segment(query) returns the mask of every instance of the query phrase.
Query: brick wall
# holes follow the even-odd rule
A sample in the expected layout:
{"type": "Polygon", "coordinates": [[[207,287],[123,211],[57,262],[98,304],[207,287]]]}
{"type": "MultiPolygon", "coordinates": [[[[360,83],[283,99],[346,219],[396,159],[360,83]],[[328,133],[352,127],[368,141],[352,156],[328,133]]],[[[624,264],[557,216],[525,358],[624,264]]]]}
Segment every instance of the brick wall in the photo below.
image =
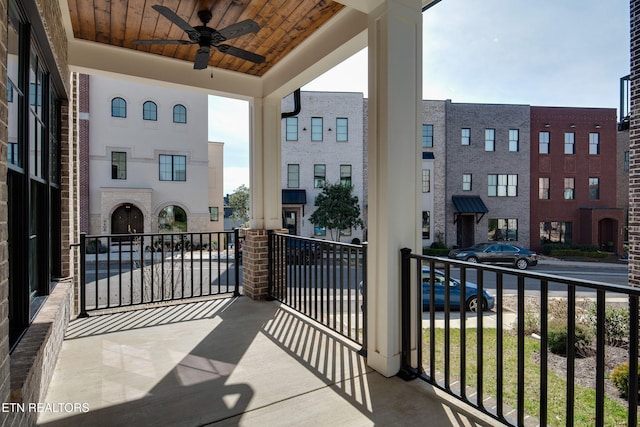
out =
{"type": "MultiPolygon", "coordinates": [[[[11,392],[9,402],[20,403],[40,402],[46,394],[56,363],[71,312],[71,293],[72,283],[70,279],[58,283],[29,328],[12,354],[10,366],[11,374],[10,378],[11,392]]],[[[14,411],[2,414],[6,416],[2,426],[35,425],[37,412],[26,412],[14,411]]]]}
{"type": "MultiPolygon", "coordinates": [[[[7,116],[8,118],[6,96],[0,96],[0,402],[8,402],[9,394],[9,332],[8,309],[8,246],[7,199],[8,193],[6,184],[8,139],[7,134],[7,116]]],[[[7,30],[7,0],[0,0],[0,49],[0,58],[2,58],[0,72],[0,93],[7,94],[6,84],[7,78],[6,60],[7,30]]]]}
{"type": "Polygon", "coordinates": [[[631,66],[630,123],[629,139],[630,143],[629,199],[629,239],[630,243],[629,284],[633,286],[640,286],[640,157],[640,72],[640,0],[630,0],[630,7],[630,62],[631,66]]]}
{"type": "Polygon", "coordinates": [[[79,163],[80,185],[79,191],[80,213],[80,232],[90,233],[89,212],[90,212],[89,199],[89,181],[90,177],[89,172],[89,143],[90,107],[89,90],[90,80],[88,75],[84,74],[77,74],[77,91],[79,100],[78,111],[79,115],[78,122],[78,137],[80,164],[79,163]]]}
{"type": "MultiPolygon", "coordinates": [[[[268,230],[245,230],[245,241],[243,247],[243,294],[254,300],[263,300],[267,298],[268,294],[268,230]]],[[[289,231],[285,230],[274,230],[273,232],[286,234],[289,231]]]]}

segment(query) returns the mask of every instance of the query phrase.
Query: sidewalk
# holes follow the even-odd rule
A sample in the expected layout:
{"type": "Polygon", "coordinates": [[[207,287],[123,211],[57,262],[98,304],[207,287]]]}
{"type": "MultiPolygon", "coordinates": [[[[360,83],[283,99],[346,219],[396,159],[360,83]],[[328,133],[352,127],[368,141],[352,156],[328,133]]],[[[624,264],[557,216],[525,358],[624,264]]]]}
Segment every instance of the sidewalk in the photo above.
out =
{"type": "Polygon", "coordinates": [[[558,259],[538,258],[538,265],[549,265],[570,268],[582,267],[589,268],[612,269],[619,269],[624,270],[628,269],[628,263],[609,263],[593,261],[594,262],[584,261],[574,261],[558,259]]]}

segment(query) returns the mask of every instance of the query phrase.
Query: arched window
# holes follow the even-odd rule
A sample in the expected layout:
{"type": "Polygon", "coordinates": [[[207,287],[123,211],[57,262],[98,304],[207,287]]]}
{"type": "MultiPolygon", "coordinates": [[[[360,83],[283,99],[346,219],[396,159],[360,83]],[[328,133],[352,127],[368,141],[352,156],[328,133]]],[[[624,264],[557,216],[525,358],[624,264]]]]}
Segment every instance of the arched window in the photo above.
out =
{"type": "Polygon", "coordinates": [[[158,231],[171,233],[174,232],[187,232],[187,216],[185,211],[180,207],[171,205],[173,206],[168,206],[161,210],[158,217],[158,231]]]}
{"type": "Polygon", "coordinates": [[[112,117],[117,117],[126,118],[126,102],[123,98],[117,97],[112,99],[111,104],[111,113],[112,117]]]}
{"type": "Polygon", "coordinates": [[[185,106],[180,104],[178,104],[173,107],[173,122],[176,123],[187,123],[187,111],[185,106]]]}
{"type": "Polygon", "coordinates": [[[150,101],[146,101],[143,105],[143,120],[146,120],[157,121],[157,106],[154,102],[150,101]]]}

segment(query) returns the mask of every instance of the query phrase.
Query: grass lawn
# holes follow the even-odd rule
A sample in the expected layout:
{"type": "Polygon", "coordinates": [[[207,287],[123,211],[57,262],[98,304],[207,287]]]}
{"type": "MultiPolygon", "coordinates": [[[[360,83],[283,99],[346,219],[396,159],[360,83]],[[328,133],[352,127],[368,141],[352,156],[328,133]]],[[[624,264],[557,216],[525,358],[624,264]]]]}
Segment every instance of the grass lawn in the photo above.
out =
{"type": "MultiPolygon", "coordinates": [[[[532,355],[540,349],[539,341],[526,336],[525,341],[525,413],[535,418],[539,418],[540,386],[540,368],[534,361],[532,355]]],[[[517,408],[517,336],[505,333],[503,337],[503,402],[509,408],[517,408]]],[[[549,370],[548,375],[547,396],[541,397],[547,401],[548,425],[564,426],[566,414],[566,381],[549,370]]],[[[497,396],[496,375],[497,371],[496,342],[497,331],[493,329],[483,329],[483,398],[497,396]]],[[[595,390],[575,385],[574,425],[595,425],[595,390]]],[[[465,379],[467,387],[475,389],[477,385],[477,356],[476,351],[477,329],[466,329],[466,372],[465,379]]],[[[627,418],[627,407],[609,398],[605,398],[605,426],[626,426],[627,418]]],[[[460,329],[450,329],[450,384],[460,380],[460,329]]],[[[436,350],[435,363],[436,372],[444,373],[444,329],[435,329],[435,346],[436,350]]],[[[429,329],[423,329],[423,368],[429,370],[429,329]]],[[[504,413],[509,410],[504,407],[504,413]]]]}

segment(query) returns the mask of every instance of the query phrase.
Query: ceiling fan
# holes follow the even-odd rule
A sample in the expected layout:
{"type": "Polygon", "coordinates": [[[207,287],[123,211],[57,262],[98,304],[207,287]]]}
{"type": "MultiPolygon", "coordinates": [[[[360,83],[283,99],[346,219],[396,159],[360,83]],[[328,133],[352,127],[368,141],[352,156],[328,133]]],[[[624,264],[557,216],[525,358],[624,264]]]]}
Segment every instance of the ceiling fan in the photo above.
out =
{"type": "Polygon", "coordinates": [[[217,30],[206,25],[212,19],[212,13],[208,10],[203,10],[198,12],[198,16],[204,25],[197,26],[193,27],[168,8],[164,6],[154,5],[152,8],[183,30],[190,40],[134,40],[134,43],[143,45],[160,44],[174,44],[187,45],[198,44],[199,48],[195,57],[193,69],[206,69],[208,64],[210,53],[210,48],[213,47],[224,53],[259,64],[265,61],[265,57],[249,51],[222,43],[230,39],[235,38],[250,33],[256,33],[260,28],[256,22],[250,19],[245,20],[231,25],[221,30],[217,30]]]}

